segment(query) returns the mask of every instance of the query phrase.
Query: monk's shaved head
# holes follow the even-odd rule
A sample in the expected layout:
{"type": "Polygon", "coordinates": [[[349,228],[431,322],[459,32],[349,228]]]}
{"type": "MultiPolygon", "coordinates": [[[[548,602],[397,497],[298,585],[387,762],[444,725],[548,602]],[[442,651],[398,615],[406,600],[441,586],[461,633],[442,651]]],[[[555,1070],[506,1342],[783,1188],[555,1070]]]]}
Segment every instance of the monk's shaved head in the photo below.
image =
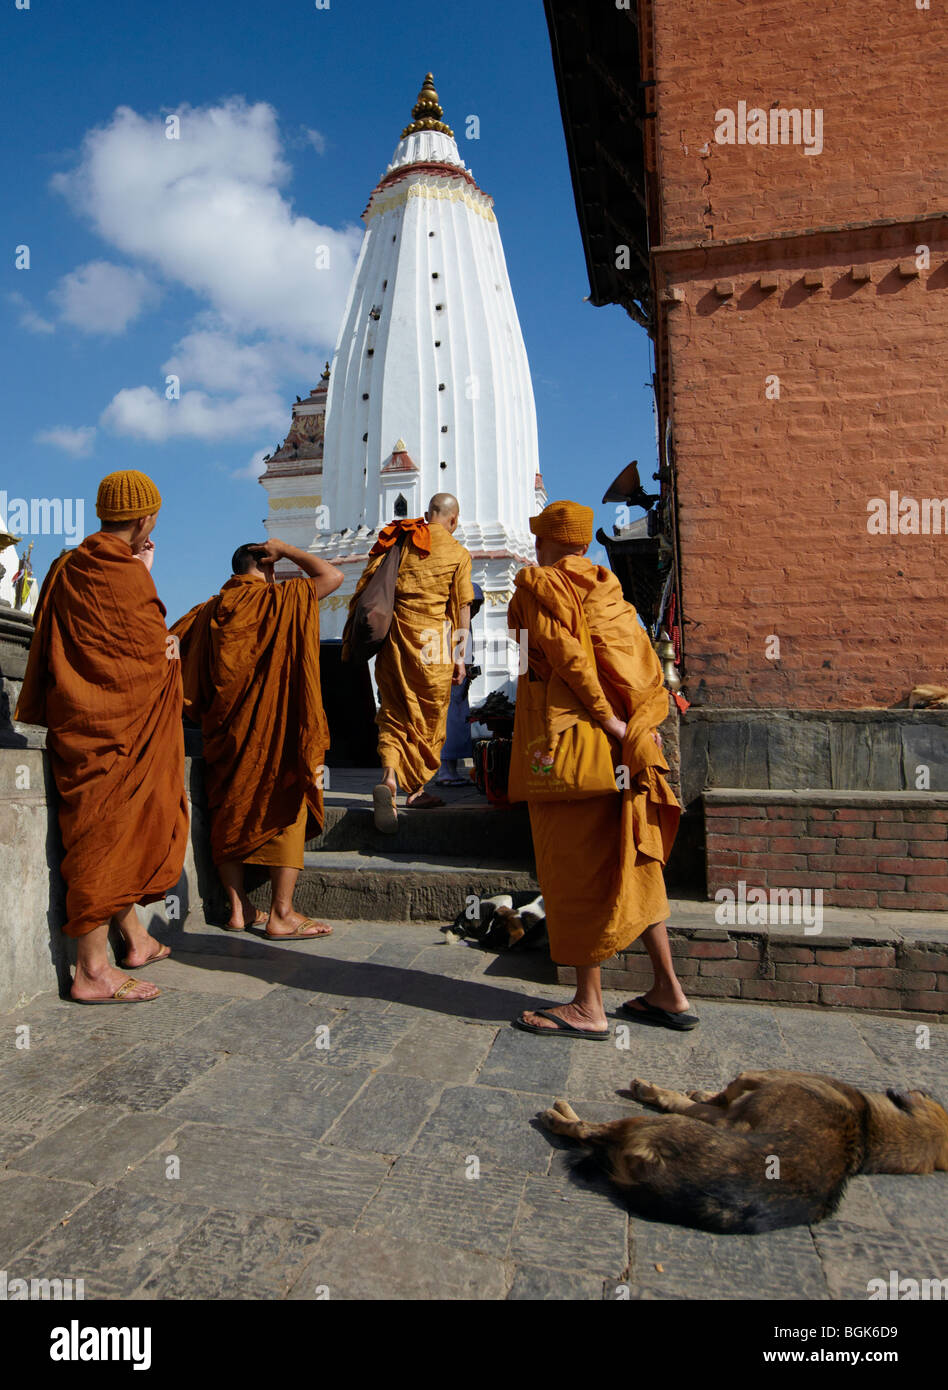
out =
{"type": "Polygon", "coordinates": [[[455,517],[459,516],[459,503],[456,497],[448,493],[437,493],[429,501],[428,510],[429,520],[436,516],[455,517]]]}
{"type": "Polygon", "coordinates": [[[237,576],[246,574],[253,570],[257,569],[259,556],[258,549],[260,543],[247,543],[237,548],[232,557],[232,573],[237,576]]]}
{"type": "Polygon", "coordinates": [[[442,526],[452,534],[456,528],[459,520],[459,503],[456,497],[448,493],[438,493],[431,497],[425,517],[429,524],[442,526]]]}

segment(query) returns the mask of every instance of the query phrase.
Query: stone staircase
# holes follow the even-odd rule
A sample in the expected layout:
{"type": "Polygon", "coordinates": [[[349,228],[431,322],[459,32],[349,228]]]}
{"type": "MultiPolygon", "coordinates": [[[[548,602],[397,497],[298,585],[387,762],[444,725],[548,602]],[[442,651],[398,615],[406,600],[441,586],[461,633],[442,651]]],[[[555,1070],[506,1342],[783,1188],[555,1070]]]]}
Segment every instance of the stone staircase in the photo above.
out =
{"type": "MultiPolygon", "coordinates": [[[[297,907],[309,915],[346,920],[450,922],[463,909],[470,896],[485,897],[499,892],[538,890],[526,807],[499,808],[489,805],[474,787],[435,789],[446,805],[435,810],[399,811],[399,831],[394,835],[380,834],[373,825],[371,790],[379,775],[373,770],[331,769],[331,788],[325,792],[326,813],[323,834],[308,843],[296,894],[297,907]]],[[[263,908],[270,902],[264,872],[252,871],[259,882],[249,888],[251,898],[263,908]]]]}

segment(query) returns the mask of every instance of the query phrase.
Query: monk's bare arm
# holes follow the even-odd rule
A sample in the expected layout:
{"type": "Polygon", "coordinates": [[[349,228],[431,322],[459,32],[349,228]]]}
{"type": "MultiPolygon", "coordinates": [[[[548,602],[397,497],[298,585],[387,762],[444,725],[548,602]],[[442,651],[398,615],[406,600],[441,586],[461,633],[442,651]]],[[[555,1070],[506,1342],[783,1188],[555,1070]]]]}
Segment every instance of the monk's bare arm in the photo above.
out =
{"type": "Polygon", "coordinates": [[[335,592],[341,585],[345,576],[338,568],[304,550],[282,541],[277,541],[281,557],[299,566],[304,574],[315,579],[317,596],[321,599],[335,592]]]}
{"type": "Polygon", "coordinates": [[[466,664],[470,659],[470,626],[471,622],[470,605],[466,604],[460,608],[459,617],[459,623],[454,632],[454,638],[453,651],[456,657],[453,684],[462,684],[466,676],[466,664]]]}

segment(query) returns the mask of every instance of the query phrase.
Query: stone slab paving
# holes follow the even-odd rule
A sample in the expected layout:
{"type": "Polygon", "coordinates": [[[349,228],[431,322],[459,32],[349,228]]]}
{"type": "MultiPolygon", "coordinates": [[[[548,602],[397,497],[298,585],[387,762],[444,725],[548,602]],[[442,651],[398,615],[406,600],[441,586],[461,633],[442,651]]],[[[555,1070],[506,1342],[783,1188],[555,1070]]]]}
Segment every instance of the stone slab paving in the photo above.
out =
{"type": "Polygon", "coordinates": [[[865,1014],[702,1001],[702,1027],[688,1035],[617,1025],[614,1046],[534,1037],[511,1030],[510,1021],[523,1008],[569,996],[544,955],[503,959],[446,939],[426,923],[336,923],[333,937],[312,946],[235,937],[193,920],[172,938],[175,958],[141,974],[162,986],[163,996],[148,1006],[85,1010],[49,994],[0,1019],[0,1267],[11,1277],[84,1278],[90,1299],[511,1299],[515,1300],[866,1299],[868,1281],[891,1271],[921,1279],[948,1274],[948,1173],[927,1177],[862,1176],[853,1182],[834,1220],[761,1236],[718,1236],[631,1217],[608,1182],[565,1141],[543,1132],[533,1117],[562,1095],[593,1121],[641,1112],[616,1093],[637,1076],[678,1087],[719,1086],[747,1066],[826,1071],[867,1087],[922,1085],[948,1100],[947,1029],[865,1014]]]}

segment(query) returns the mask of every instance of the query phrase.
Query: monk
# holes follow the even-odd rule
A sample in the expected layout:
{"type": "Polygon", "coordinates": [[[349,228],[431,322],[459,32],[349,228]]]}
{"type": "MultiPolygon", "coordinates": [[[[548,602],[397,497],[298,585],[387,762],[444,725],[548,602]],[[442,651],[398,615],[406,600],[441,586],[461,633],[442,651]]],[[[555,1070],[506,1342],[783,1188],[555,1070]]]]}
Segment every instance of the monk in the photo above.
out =
{"type": "Polygon", "coordinates": [[[646,994],[621,1006],[621,1013],[635,1021],[684,1031],[697,1025],[673,968],[666,926],[668,907],[662,871],[675,838],[681,810],[662,773],[667,771],[658,730],[668,708],[660,663],[633,607],[625,602],[616,575],[584,558],[592,537],[593,511],[571,501],[556,501],[530,521],[539,563],[518,572],[507,621],[515,632],[527,631],[529,671],[548,684],[547,719],[568,721],[568,712],[556,708],[557,698],[578,705],[609,735],[622,789],[584,799],[528,802],[540,886],[544,899],[553,961],[576,968],[576,992],[569,1004],[525,1012],[515,1023],[525,1031],[603,1040],[610,1036],[601,991],[601,963],[642,936],[653,969],[654,983],[646,994]],[[584,618],[591,636],[596,665],[591,665],[580,636],[584,618]]]}
{"type": "Polygon", "coordinates": [[[64,852],[61,871],[66,885],[66,935],[77,940],[77,963],[69,996],[82,1004],[136,1003],[154,1000],[161,990],[126,973],[166,958],[171,950],[154,939],[140,920],[135,905],[161,901],[180,882],[189,828],[184,781],[181,674],[151,574],[154,546],[150,538],[162,501],[153,480],[133,469],[109,474],[100,484],[95,505],[102,528],[56,560],[45,579],[34,616],[35,631],[15,718],[47,727],[47,748],[58,795],[58,816],[64,852]],[[110,921],[125,940],[124,969],[111,964],[107,953],[110,921]]]}
{"type": "Polygon", "coordinates": [[[473,592],[470,553],[453,538],[459,519],[459,503],[453,495],[441,492],[432,497],[423,518],[393,522],[382,529],[350,603],[350,617],[364,585],[401,534],[405,536],[395,592],[394,616],[388,637],[375,659],[375,677],[379,692],[378,745],[383,776],[373,792],[374,821],[379,830],[390,834],[397,830],[396,795],[400,783],[405,789],[408,808],[442,807],[443,801],[425,789],[439,768],[452,686],[464,684],[473,592]]]}
{"type": "Polygon", "coordinates": [[[345,577],[336,567],[276,538],[240,546],[232,558],[232,574],[218,594],[183,617],[170,630],[180,643],[186,713],[202,727],[212,854],[229,902],[228,930],[262,929],[273,939],[308,940],[331,934],[331,926],[297,913],[292,899],[303,861],[305,841],[322,830],[324,762],[330,740],[320,690],[319,601],[336,590],[345,577]],[[256,911],[244,888],[244,864],[267,866],[272,890],[269,914],[256,911]],[[294,563],[305,576],[274,583],[274,564],[282,558],[294,563]]]}

